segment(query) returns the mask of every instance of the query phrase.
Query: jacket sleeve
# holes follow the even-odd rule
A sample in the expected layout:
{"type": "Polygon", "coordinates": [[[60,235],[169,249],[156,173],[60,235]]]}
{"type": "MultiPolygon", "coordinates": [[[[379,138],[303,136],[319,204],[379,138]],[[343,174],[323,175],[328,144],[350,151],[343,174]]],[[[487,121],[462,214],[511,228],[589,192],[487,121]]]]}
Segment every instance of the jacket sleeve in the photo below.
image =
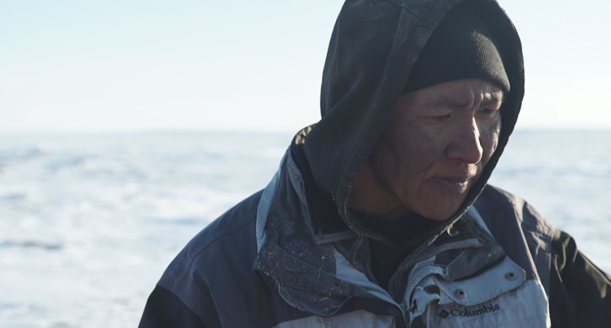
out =
{"type": "Polygon", "coordinates": [[[557,230],[552,241],[552,255],[550,283],[550,311],[553,328],[572,328],[587,327],[591,328],[604,327],[611,327],[611,277],[596,266],[578,250],[575,242],[572,237],[563,231],[557,230]]]}
{"type": "Polygon", "coordinates": [[[162,287],[157,286],[150,295],[138,328],[206,328],[206,326],[200,317],[198,316],[190,309],[174,294],[162,287]]]}

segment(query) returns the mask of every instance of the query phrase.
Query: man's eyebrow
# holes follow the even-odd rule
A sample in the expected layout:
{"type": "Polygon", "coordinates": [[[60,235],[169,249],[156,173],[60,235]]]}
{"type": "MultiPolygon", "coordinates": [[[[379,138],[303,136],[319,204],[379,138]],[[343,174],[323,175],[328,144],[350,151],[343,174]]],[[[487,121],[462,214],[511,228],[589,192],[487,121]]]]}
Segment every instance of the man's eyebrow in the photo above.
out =
{"type": "MultiPolygon", "coordinates": [[[[433,106],[446,106],[454,108],[461,108],[469,105],[471,103],[468,101],[462,101],[455,98],[450,95],[443,95],[435,101],[434,100],[433,106]]],[[[499,102],[503,103],[505,94],[501,92],[496,92],[494,93],[485,93],[481,105],[485,106],[498,103],[499,102]]]]}
{"type": "Polygon", "coordinates": [[[441,96],[443,97],[438,98],[435,102],[435,106],[447,106],[453,108],[460,108],[464,107],[468,105],[468,102],[462,101],[459,100],[454,97],[446,95],[441,96]]]}

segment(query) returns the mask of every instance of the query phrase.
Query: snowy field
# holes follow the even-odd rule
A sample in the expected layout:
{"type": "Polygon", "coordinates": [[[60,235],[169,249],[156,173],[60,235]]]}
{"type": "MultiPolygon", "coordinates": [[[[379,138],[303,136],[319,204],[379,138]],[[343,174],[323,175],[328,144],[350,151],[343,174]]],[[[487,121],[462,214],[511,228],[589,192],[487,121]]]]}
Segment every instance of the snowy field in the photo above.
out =
{"type": "MultiPolygon", "coordinates": [[[[265,186],[273,174],[292,136],[286,134],[184,133],[185,134],[108,134],[100,135],[54,134],[0,135],[0,327],[91,328],[136,327],[147,297],[167,265],[192,236],[236,202],[265,186]]],[[[611,272],[611,155],[611,131],[519,131],[514,134],[506,152],[492,178],[491,183],[521,195],[548,217],[553,224],[573,235],[584,253],[607,272],[611,272]]]]}

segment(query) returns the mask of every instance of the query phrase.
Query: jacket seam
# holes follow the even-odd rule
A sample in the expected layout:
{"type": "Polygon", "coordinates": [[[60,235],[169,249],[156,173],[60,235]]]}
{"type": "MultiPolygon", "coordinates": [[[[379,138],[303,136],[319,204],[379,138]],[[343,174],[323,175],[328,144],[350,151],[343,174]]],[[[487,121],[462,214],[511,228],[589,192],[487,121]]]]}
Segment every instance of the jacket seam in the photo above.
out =
{"type": "MultiPolygon", "coordinates": [[[[528,203],[525,201],[520,205],[515,201],[511,199],[507,199],[507,201],[492,207],[482,208],[475,207],[480,211],[484,211],[489,212],[496,211],[502,208],[506,207],[510,207],[513,213],[516,220],[535,231],[543,235],[548,236],[548,234],[538,227],[536,223],[533,223],[523,219],[524,217],[518,209],[524,209],[528,203]]],[[[553,226],[549,227],[553,230],[553,226]]]]}
{"type": "Polygon", "coordinates": [[[186,308],[199,318],[206,326],[207,327],[212,327],[221,320],[217,318],[214,322],[210,322],[206,320],[198,313],[187,304],[184,301],[178,294],[161,285],[157,284],[156,288],[160,288],[163,289],[167,291],[176,297],[177,300],[182,303],[185,307],[186,308]]]}
{"type": "Polygon", "coordinates": [[[401,8],[420,20],[418,21],[422,21],[422,18],[427,16],[433,6],[438,5],[436,4],[440,1],[436,1],[428,6],[426,9],[426,12],[422,16],[417,14],[407,6],[402,3],[400,3],[396,0],[389,0],[389,2],[393,3],[396,5],[400,6],[401,8]]]}
{"type": "Polygon", "coordinates": [[[179,281],[175,286],[180,286],[187,277],[191,271],[196,259],[209,247],[218,240],[222,238],[237,232],[243,228],[249,223],[256,218],[256,214],[250,218],[246,220],[241,224],[235,227],[231,227],[226,231],[221,232],[216,234],[212,236],[208,242],[198,251],[194,254],[188,263],[187,269],[179,281]]]}

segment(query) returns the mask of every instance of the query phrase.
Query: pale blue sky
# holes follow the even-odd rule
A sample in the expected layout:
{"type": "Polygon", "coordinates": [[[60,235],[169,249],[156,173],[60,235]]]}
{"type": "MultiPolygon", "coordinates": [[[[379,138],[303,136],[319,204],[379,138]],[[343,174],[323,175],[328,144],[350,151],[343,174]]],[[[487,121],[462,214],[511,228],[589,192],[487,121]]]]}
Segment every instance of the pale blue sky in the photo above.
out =
{"type": "MultiPolygon", "coordinates": [[[[343,1],[335,0],[212,1],[100,0],[65,0],[41,1],[0,0],[0,131],[89,131],[171,129],[294,130],[319,120],[319,91],[322,68],[332,27],[343,1]]],[[[611,18],[611,2],[607,0],[556,1],[506,0],[500,2],[516,25],[523,41],[527,73],[527,93],[518,127],[611,127],[611,18]]]]}

